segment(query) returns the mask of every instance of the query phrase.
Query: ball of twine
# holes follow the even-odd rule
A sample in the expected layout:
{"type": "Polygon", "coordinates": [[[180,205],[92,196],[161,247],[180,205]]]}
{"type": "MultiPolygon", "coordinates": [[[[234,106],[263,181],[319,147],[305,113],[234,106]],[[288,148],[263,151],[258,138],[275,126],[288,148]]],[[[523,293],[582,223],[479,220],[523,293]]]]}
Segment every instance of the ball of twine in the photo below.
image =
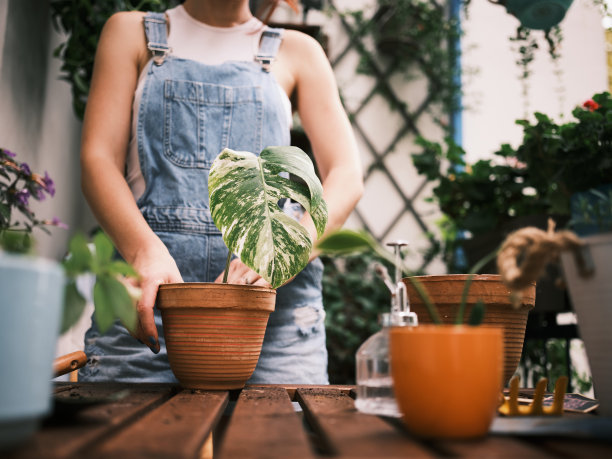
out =
{"type": "Polygon", "coordinates": [[[568,250],[574,250],[582,246],[583,242],[571,231],[563,230],[555,233],[555,222],[549,218],[547,231],[532,227],[522,228],[508,235],[502,244],[497,257],[497,266],[503,283],[511,290],[519,292],[528,287],[531,282],[536,281],[543,276],[545,269],[548,264],[557,260],[561,251],[568,250]]]}

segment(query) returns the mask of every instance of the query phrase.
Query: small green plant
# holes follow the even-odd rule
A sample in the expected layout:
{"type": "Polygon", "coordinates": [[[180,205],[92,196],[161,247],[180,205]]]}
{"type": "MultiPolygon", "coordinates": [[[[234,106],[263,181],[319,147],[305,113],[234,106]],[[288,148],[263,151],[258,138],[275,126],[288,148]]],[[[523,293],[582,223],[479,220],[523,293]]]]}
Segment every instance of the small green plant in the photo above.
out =
{"type": "MultiPolygon", "coordinates": [[[[397,260],[387,251],[370,235],[363,231],[357,231],[342,229],[330,233],[318,241],[317,248],[325,254],[339,256],[358,253],[371,252],[393,264],[403,273],[409,272],[401,260],[397,260]]],[[[483,266],[495,257],[498,253],[494,252],[486,256],[473,267],[465,283],[458,313],[454,325],[460,325],[464,322],[467,298],[474,274],[483,266]]],[[[442,321],[435,306],[426,291],[418,280],[413,277],[407,277],[422,298],[432,322],[439,325],[442,321]]],[[[480,324],[483,320],[485,307],[483,301],[478,301],[472,309],[467,324],[475,326],[480,324]]]]}
{"type": "Polygon", "coordinates": [[[241,261],[259,274],[275,288],[281,286],[297,274],[307,265],[312,249],[312,240],[306,228],[281,210],[278,203],[282,198],[289,198],[301,204],[311,216],[319,236],[323,234],[327,221],[327,206],[322,197],[323,191],[312,162],[306,153],[297,147],[287,146],[283,147],[267,147],[258,156],[250,152],[238,152],[225,148],[214,161],[209,174],[209,189],[211,213],[214,222],[221,232],[223,239],[229,250],[224,282],[227,282],[228,267],[233,253],[240,257],[241,261]],[[301,182],[284,177],[280,173],[288,173],[298,177],[301,182]]]}
{"type": "Polygon", "coordinates": [[[97,278],[93,289],[94,315],[99,329],[103,333],[110,327],[116,318],[120,320],[125,327],[132,332],[136,331],[138,318],[134,303],[140,296],[140,290],[130,285],[124,278],[137,278],[138,274],[128,263],[113,258],[114,247],[110,239],[105,233],[100,231],[94,235],[91,245],[83,235],[77,234],[70,239],[69,246],[69,254],[62,263],[68,280],[65,292],[65,304],[61,332],[67,331],[78,319],[82,313],[85,306],[85,299],[77,289],[76,280],[78,276],[85,274],[93,274],[97,278]]]}
{"type": "MultiPolygon", "coordinates": [[[[94,289],[95,316],[101,331],[106,331],[117,317],[129,329],[134,332],[137,322],[137,314],[133,303],[139,294],[139,290],[121,282],[122,276],[137,277],[137,273],[125,262],[113,259],[114,247],[108,236],[100,232],[93,237],[93,246],[89,246],[84,236],[77,234],[69,241],[69,254],[62,263],[68,280],[66,285],[64,314],[62,324],[62,333],[71,327],[79,318],[85,305],[85,300],[76,287],[76,278],[83,274],[93,274],[97,277],[94,289]]],[[[42,201],[55,194],[55,184],[46,172],[42,175],[32,172],[28,164],[17,160],[15,153],[5,149],[0,149],[0,249],[9,252],[27,255],[33,251],[33,242],[32,233],[37,228],[48,233],[48,227],[52,226],[67,229],[66,225],[57,218],[47,220],[38,218],[30,207],[32,199],[42,201]]]]}

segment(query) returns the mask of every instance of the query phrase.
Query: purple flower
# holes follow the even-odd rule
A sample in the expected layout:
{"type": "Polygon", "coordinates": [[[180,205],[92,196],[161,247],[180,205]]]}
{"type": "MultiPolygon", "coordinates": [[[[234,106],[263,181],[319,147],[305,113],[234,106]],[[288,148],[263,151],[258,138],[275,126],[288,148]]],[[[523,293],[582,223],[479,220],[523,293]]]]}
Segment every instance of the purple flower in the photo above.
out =
{"type": "Polygon", "coordinates": [[[68,225],[67,225],[60,220],[59,219],[58,217],[54,217],[51,222],[48,223],[50,224],[57,227],[65,229],[68,229],[68,225]]]}
{"type": "Polygon", "coordinates": [[[9,157],[14,158],[16,157],[16,154],[6,149],[2,149],[1,151],[6,155],[9,157]]]}
{"type": "Polygon", "coordinates": [[[28,200],[30,196],[30,192],[26,189],[25,189],[18,191],[15,193],[15,197],[17,202],[19,206],[23,207],[27,207],[28,205],[28,200]]]}
{"type": "Polygon", "coordinates": [[[25,163],[21,163],[20,168],[23,173],[28,176],[30,176],[32,175],[31,170],[28,164],[24,162],[25,163]]]}
{"type": "Polygon", "coordinates": [[[42,187],[36,185],[31,187],[31,192],[32,194],[37,200],[42,201],[46,198],[45,197],[42,187]]]}
{"type": "Polygon", "coordinates": [[[49,194],[50,196],[54,196],[55,192],[54,182],[53,181],[49,176],[47,172],[45,170],[45,175],[43,179],[44,186],[46,190],[49,194]]]}

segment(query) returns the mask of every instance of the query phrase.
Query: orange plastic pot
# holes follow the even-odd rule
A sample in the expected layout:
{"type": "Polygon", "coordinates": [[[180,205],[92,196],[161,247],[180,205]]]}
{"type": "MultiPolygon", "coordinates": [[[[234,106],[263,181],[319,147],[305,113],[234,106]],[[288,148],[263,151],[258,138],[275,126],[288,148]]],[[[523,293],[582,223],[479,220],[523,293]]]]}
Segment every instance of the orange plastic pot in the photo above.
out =
{"type": "Polygon", "coordinates": [[[497,409],[502,388],[503,348],[502,329],[448,325],[422,325],[417,327],[393,327],[390,332],[390,347],[391,367],[395,394],[406,428],[415,435],[426,438],[437,438],[462,439],[486,436],[497,409]]]}
{"type": "Polygon", "coordinates": [[[254,371],[260,354],[269,315],[275,308],[276,290],[258,286],[215,283],[178,283],[161,285],[158,292],[157,305],[161,311],[169,362],[173,372],[183,387],[195,389],[241,389],[254,371]]]}
{"type": "MultiPolygon", "coordinates": [[[[501,275],[483,274],[474,276],[466,301],[466,317],[468,317],[474,305],[480,300],[484,302],[486,309],[482,327],[502,328],[504,337],[504,385],[508,382],[517,369],[521,357],[529,311],[535,307],[536,285],[534,281],[523,293],[520,304],[516,308],[511,302],[511,291],[501,282],[501,275]]],[[[451,274],[445,275],[416,276],[412,278],[419,281],[428,294],[435,305],[444,324],[454,324],[458,311],[468,274],[451,274]]],[[[418,316],[420,323],[432,323],[424,303],[408,277],[402,280],[406,286],[412,309],[418,316]]]]}

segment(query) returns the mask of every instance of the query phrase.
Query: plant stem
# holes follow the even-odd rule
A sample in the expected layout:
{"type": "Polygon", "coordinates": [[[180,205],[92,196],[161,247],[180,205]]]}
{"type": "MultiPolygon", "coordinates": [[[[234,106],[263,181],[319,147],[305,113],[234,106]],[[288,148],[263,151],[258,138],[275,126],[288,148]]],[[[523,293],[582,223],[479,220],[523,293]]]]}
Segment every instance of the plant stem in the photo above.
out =
{"type": "Polygon", "coordinates": [[[455,325],[461,325],[464,320],[467,299],[470,287],[473,279],[475,275],[480,269],[497,256],[498,250],[495,250],[490,253],[486,255],[482,258],[473,266],[465,283],[457,316],[455,320],[455,325]]]}
{"type": "Polygon", "coordinates": [[[228,279],[228,276],[229,268],[231,260],[232,252],[230,251],[228,251],[228,255],[224,272],[223,280],[222,281],[223,283],[227,283],[228,279]]]}
{"type": "Polygon", "coordinates": [[[427,292],[418,279],[412,277],[408,277],[408,279],[412,284],[419,294],[425,305],[429,315],[435,325],[441,325],[442,321],[439,315],[437,310],[427,292]]]}
{"type": "MultiPolygon", "coordinates": [[[[419,281],[411,277],[407,277],[419,294],[425,305],[429,315],[434,324],[440,325],[442,322],[437,310],[427,292],[419,281]]],[[[396,269],[401,271],[406,274],[410,271],[399,260],[400,266],[397,265],[398,261],[388,251],[375,247],[375,252],[380,256],[394,265],[396,269]]]]}

